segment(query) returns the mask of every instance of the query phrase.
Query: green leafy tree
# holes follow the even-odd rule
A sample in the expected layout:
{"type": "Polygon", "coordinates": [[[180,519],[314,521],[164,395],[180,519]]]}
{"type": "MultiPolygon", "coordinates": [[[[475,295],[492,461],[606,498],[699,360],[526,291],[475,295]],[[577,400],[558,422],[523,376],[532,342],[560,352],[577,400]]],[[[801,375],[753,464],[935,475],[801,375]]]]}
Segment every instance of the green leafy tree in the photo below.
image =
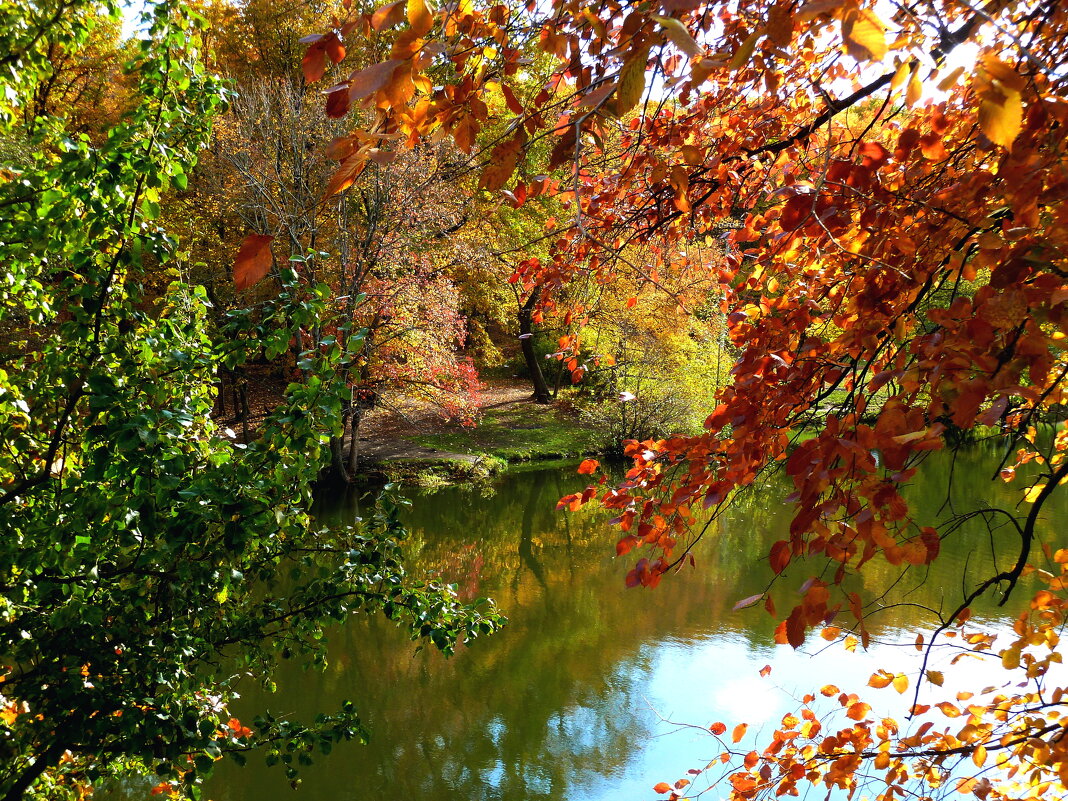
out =
{"type": "MultiPolygon", "coordinates": [[[[43,46],[56,41],[70,54],[88,40],[94,20],[117,19],[117,5],[63,1],[35,6],[32,13],[0,16],[2,48],[0,142],[21,144],[7,151],[0,186],[0,578],[0,800],[75,798],[105,776],[129,769],[153,770],[166,791],[199,797],[199,783],[225,753],[239,758],[259,744],[295,778],[298,767],[337,741],[364,736],[354,704],[305,724],[266,713],[249,726],[231,717],[226,707],[236,678],[250,675],[268,684],[277,659],[293,657],[321,663],[324,626],[356,612],[381,612],[447,652],[457,641],[495,630],[499,617],[459,603],[451,589],[406,578],[399,557],[400,528],[388,503],[359,525],[316,530],[307,514],[313,481],[340,426],[341,399],[330,383],[309,379],[289,389],[284,406],[265,424],[260,440],[242,447],[209,419],[217,370],[240,363],[249,349],[287,349],[296,331],[324,312],[327,286],[295,297],[296,272],[282,271],[285,290],[255,313],[235,312],[221,329],[210,324],[205,290],[177,280],[162,294],[146,292],[143,280],[163,267],[183,274],[184,258],[157,220],[164,193],[182,188],[227,94],[224,85],[201,70],[191,34],[200,21],[185,4],[161,2],[147,11],[144,36],[127,71],[134,96],[131,111],[98,142],[68,131],[62,119],[38,116],[28,127],[23,112],[48,65],[43,46]]],[[[305,356],[326,371],[341,355],[336,343],[319,342],[305,356]]]]}

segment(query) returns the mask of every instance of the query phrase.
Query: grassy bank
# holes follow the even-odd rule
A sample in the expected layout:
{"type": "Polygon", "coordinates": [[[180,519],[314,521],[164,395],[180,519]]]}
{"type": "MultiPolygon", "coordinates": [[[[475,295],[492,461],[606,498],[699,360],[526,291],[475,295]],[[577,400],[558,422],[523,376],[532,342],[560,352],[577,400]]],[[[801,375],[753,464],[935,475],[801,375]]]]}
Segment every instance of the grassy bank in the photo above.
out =
{"type": "Polygon", "coordinates": [[[535,460],[562,459],[599,453],[604,447],[604,436],[582,424],[573,414],[555,407],[524,403],[491,407],[484,410],[479,424],[472,428],[450,426],[434,433],[410,437],[411,441],[423,447],[459,454],[469,454],[511,463],[535,460]]]}

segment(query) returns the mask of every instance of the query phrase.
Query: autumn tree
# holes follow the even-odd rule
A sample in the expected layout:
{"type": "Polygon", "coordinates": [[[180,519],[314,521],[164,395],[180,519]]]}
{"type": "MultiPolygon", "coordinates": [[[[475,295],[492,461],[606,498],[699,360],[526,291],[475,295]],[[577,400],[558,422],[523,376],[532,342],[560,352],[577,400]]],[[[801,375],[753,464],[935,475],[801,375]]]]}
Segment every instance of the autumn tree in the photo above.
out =
{"type": "MultiPolygon", "coordinates": [[[[634,465],[621,485],[597,484],[561,503],[572,508],[594,500],[617,513],[620,553],[644,548],[627,582],[650,587],[690,556],[704,528],[693,526],[701,508],[713,518],[769,469],[783,469],[794,483],[791,535],[771,548],[769,590],[751,601],[782,617],[778,638],[795,647],[832,620],[866,644],[871,601],[853,587],[873,559],[905,574],[937,559],[941,541],[976,526],[990,529],[1003,561],[993,575],[969,576],[951,609],[932,611],[921,654],[951,635],[999,656],[1015,687],[952,709],[967,716],[964,728],[921,722],[932,710],[916,705],[912,721],[874,720],[856,694],[829,692],[843,713],[835,730],[815,725],[811,708],[785,722],[766,749],[733,757],[726,741],[727,785],[735,798],[797,793],[807,783],[854,792],[861,781],[878,781],[877,797],[936,794],[947,785],[982,798],[1035,797],[1066,792],[1068,748],[1061,721],[1063,688],[1046,682],[1048,667],[1060,659],[1057,632],[1064,620],[1066,551],[1036,538],[1036,522],[1068,471],[1063,423],[1066,319],[1066,52],[1068,13],[1061,3],[938,0],[880,5],[849,0],[762,0],[742,6],[717,0],[670,0],[648,5],[561,0],[523,7],[462,2],[434,10],[423,0],[407,0],[335,21],[332,35],[391,41],[389,58],[340,80],[333,92],[376,112],[373,130],[412,142],[448,136],[468,152],[489,122],[486,98],[498,93],[509,99],[510,120],[499,139],[478,152],[486,191],[525,192],[526,182],[513,176],[536,142],[553,142],[546,169],[565,170],[574,213],[554,231],[549,258],[520,263],[516,278],[539,288],[548,304],[578,275],[616,281],[625,249],[660,237],[678,243],[667,259],[731,219],[741,221],[715,266],[737,359],[701,434],[633,444],[634,465]],[[973,435],[1000,441],[1006,455],[996,481],[1022,482],[1020,506],[986,505],[919,518],[901,495],[925,455],[973,435]],[[975,599],[993,593],[1024,606],[1010,642],[973,628],[967,617],[975,599]],[[554,75],[528,103],[513,92],[531,41],[556,64],[554,75]],[[1046,585],[1026,603],[1017,584],[1030,573],[1046,585]],[[445,81],[425,79],[444,62],[452,71],[445,81]]],[[[369,159],[370,147],[356,130],[342,172],[369,159]]],[[[910,681],[940,685],[943,678],[919,670],[910,681]]],[[[690,779],[654,788],[678,796],[690,779]]],[[[902,682],[877,674],[872,686],[902,682]]]]}

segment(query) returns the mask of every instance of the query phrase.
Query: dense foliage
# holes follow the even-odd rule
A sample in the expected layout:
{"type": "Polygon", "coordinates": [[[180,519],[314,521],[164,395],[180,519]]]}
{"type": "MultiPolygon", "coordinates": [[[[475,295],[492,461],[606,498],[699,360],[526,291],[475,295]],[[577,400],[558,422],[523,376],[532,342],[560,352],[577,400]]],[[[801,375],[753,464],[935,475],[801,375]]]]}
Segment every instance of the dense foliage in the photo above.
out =
{"type": "MultiPolygon", "coordinates": [[[[85,797],[94,781],[124,770],[152,770],[165,789],[199,796],[199,782],[225,752],[239,758],[255,744],[268,747],[268,761],[283,762],[293,779],[312,754],[364,733],[354,704],[305,722],[265,714],[255,722],[234,720],[226,709],[240,679],[270,683],[273,667],[282,657],[321,662],[324,627],[357,612],[380,612],[442,649],[497,628],[497,616],[460,603],[450,589],[409,579],[400,562],[401,529],[388,502],[354,525],[319,530],[309,517],[311,487],[328,457],[326,445],[340,428],[345,389],[314,377],[293,384],[254,442],[243,444],[211,419],[217,376],[265,350],[285,351],[304,326],[330,319],[326,285],[301,289],[292,267],[282,271],[283,292],[267,304],[218,317],[203,287],[186,282],[186,255],[158,222],[167,194],[187,189],[191,169],[229,95],[225,85],[202,70],[195,42],[201,19],[186,4],[162,2],[149,8],[122,81],[129,91],[123,111],[103,129],[76,130],[45,103],[27,124],[26,106],[53,72],[49,54],[60,50],[74,59],[103,25],[118,28],[115,5],[56,3],[4,8],[0,29],[3,71],[0,116],[0,260],[3,276],[0,292],[0,587],[0,799],[85,797]]],[[[325,334],[300,355],[310,373],[330,374],[342,352],[325,334]]],[[[334,331],[358,342],[364,333],[340,320],[334,331]]]]}

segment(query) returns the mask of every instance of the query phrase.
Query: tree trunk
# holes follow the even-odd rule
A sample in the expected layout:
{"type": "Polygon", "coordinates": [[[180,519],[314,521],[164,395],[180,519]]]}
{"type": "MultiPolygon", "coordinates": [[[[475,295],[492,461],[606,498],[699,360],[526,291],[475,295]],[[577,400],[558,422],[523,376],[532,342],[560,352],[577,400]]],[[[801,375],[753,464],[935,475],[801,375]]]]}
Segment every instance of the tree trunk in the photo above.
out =
{"type": "Polygon", "coordinates": [[[26,769],[8,788],[1,801],[20,801],[31,786],[46,770],[56,765],[66,749],[58,739],[42,753],[38,755],[33,764],[26,769]]]}
{"type": "Polygon", "coordinates": [[[347,458],[348,460],[348,470],[351,477],[356,477],[358,470],[359,434],[359,428],[363,414],[363,410],[354,402],[352,408],[350,415],[350,438],[347,458]]]}
{"type": "Polygon", "coordinates": [[[345,460],[344,435],[340,436],[331,436],[329,444],[331,457],[329,466],[324,469],[321,480],[326,483],[346,483],[352,480],[346,468],[345,460]]]}
{"type": "Polygon", "coordinates": [[[551,400],[551,395],[535,351],[533,338],[532,321],[533,312],[541,293],[540,287],[535,287],[527,300],[521,307],[518,315],[520,331],[520,341],[524,359],[534,388],[533,399],[538,404],[549,404],[551,400]]]}

